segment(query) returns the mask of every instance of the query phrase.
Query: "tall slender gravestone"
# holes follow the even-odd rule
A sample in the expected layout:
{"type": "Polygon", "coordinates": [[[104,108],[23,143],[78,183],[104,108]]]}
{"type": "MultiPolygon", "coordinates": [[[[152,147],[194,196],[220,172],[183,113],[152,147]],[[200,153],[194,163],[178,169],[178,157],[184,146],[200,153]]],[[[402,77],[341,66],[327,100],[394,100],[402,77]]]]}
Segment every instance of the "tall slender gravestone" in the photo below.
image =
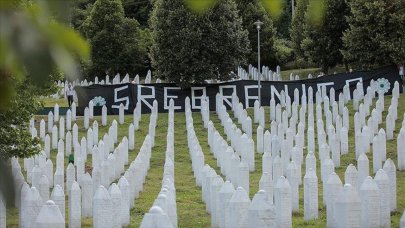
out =
{"type": "Polygon", "coordinates": [[[119,180],[118,185],[120,189],[122,195],[121,210],[121,216],[122,221],[121,225],[123,226],[127,226],[129,225],[130,217],[130,194],[129,183],[125,177],[123,175],[119,180]]]}
{"type": "Polygon", "coordinates": [[[124,107],[123,103],[120,103],[119,110],[119,124],[123,125],[122,124],[124,123],[124,107]]]}
{"type": "Polygon", "coordinates": [[[298,169],[296,166],[294,161],[291,161],[288,165],[286,173],[286,176],[289,182],[291,187],[292,205],[292,211],[294,212],[298,212],[299,208],[299,184],[298,169]]]}
{"type": "Polygon", "coordinates": [[[259,188],[260,190],[264,190],[267,196],[267,200],[272,204],[273,204],[273,185],[272,176],[268,174],[270,173],[264,172],[261,177],[261,178],[259,182],[259,188]]]}
{"type": "Polygon", "coordinates": [[[92,178],[89,173],[87,173],[82,176],[80,184],[81,184],[81,191],[82,200],[81,204],[82,208],[82,217],[87,218],[88,218],[92,216],[92,205],[93,187],[92,178]]]}
{"type": "Polygon", "coordinates": [[[249,207],[248,214],[248,227],[276,227],[276,215],[274,207],[274,205],[270,203],[270,202],[266,200],[267,196],[264,190],[259,190],[259,192],[255,194],[249,207]]]}
{"type": "Polygon", "coordinates": [[[51,200],[54,201],[57,206],[58,206],[61,213],[64,219],[65,217],[65,195],[63,190],[61,186],[56,184],[51,194],[51,200]]]}
{"type": "Polygon", "coordinates": [[[97,189],[95,195],[94,193],[93,202],[93,227],[98,228],[109,227],[113,227],[113,223],[112,219],[113,213],[112,208],[113,210],[112,200],[107,190],[104,186],[100,185],[97,189]]]}
{"type": "Polygon", "coordinates": [[[81,213],[82,209],[81,208],[81,192],[79,184],[75,181],[74,181],[70,189],[69,198],[69,227],[72,228],[80,228],[81,226],[81,213]]]}
{"type": "Polygon", "coordinates": [[[25,213],[25,219],[23,216],[23,223],[25,227],[34,228],[36,219],[40,211],[42,203],[42,200],[37,189],[35,187],[31,187],[30,191],[29,191],[24,200],[25,200],[25,208],[26,206],[25,213]]]}
{"type": "Polygon", "coordinates": [[[337,228],[354,227],[360,227],[361,221],[361,201],[356,189],[349,184],[345,184],[342,190],[338,195],[334,205],[334,219],[337,228]]]}
{"type": "Polygon", "coordinates": [[[396,168],[394,163],[391,159],[387,159],[384,164],[383,168],[389,178],[389,182],[390,198],[389,197],[390,205],[390,211],[392,212],[396,211],[397,207],[397,196],[396,198],[397,192],[397,183],[396,168]]]}
{"type": "Polygon", "coordinates": [[[68,196],[70,193],[71,187],[75,180],[76,180],[75,175],[75,171],[76,173],[74,165],[71,163],[69,163],[69,164],[66,171],[66,191],[68,196]]]}
{"type": "Polygon", "coordinates": [[[225,226],[227,227],[248,227],[248,212],[250,204],[250,200],[248,195],[246,191],[242,187],[238,187],[229,202],[229,206],[228,206],[227,210],[230,210],[230,217],[229,222],[231,222],[225,226]]]}
{"type": "Polygon", "coordinates": [[[364,180],[360,188],[361,208],[361,227],[367,228],[370,227],[380,227],[380,191],[375,181],[368,175],[364,180]]]}
{"type": "Polygon", "coordinates": [[[249,169],[248,165],[244,162],[240,162],[238,169],[238,182],[237,182],[239,186],[243,187],[244,191],[246,191],[248,195],[249,193],[249,169]]]}
{"type": "Polygon", "coordinates": [[[121,226],[121,225],[122,218],[121,220],[122,213],[121,215],[122,210],[121,206],[122,200],[122,195],[120,190],[118,186],[114,183],[110,186],[109,191],[111,197],[112,205],[112,219],[113,227],[117,227],[121,226]]]}
{"type": "Polygon", "coordinates": [[[276,221],[277,227],[292,227],[292,211],[291,204],[292,206],[291,199],[291,187],[287,179],[283,176],[279,177],[275,186],[274,192],[274,196],[275,202],[274,204],[276,213],[276,221]]]}
{"type": "Polygon", "coordinates": [[[35,227],[40,228],[64,228],[65,226],[65,221],[60,211],[58,206],[51,200],[48,200],[42,207],[37,218],[36,219],[35,223],[35,227]]]}
{"type": "Polygon", "coordinates": [[[358,187],[360,187],[367,176],[369,176],[369,161],[366,155],[364,153],[360,155],[357,161],[358,171],[358,187]]]}
{"type": "Polygon", "coordinates": [[[128,131],[128,149],[130,150],[134,150],[135,148],[135,132],[133,123],[132,122],[129,126],[128,131]]]}
{"type": "Polygon", "coordinates": [[[352,187],[357,189],[358,187],[358,172],[356,168],[353,164],[350,164],[347,168],[345,172],[345,184],[349,183],[352,187]]]}
{"type": "MultiPolygon", "coordinates": [[[[399,134],[398,133],[397,142],[397,146],[398,164],[398,169],[402,171],[404,171],[405,169],[405,128],[403,127],[402,127],[399,134]]],[[[402,122],[405,123],[405,121],[402,122]]],[[[403,125],[404,127],[404,124],[403,125]]]]}
{"type": "Polygon", "coordinates": [[[318,180],[315,172],[311,167],[307,172],[304,178],[304,220],[309,220],[318,218],[318,180]]]}
{"type": "Polygon", "coordinates": [[[228,210],[229,202],[233,195],[235,191],[234,187],[230,181],[225,181],[220,190],[218,193],[217,204],[217,206],[219,214],[218,219],[219,217],[219,227],[225,227],[226,224],[230,224],[230,210],[228,210]]]}
{"type": "Polygon", "coordinates": [[[385,171],[381,169],[377,171],[377,172],[374,179],[378,186],[380,190],[380,223],[381,227],[390,227],[390,222],[391,224],[390,217],[390,187],[389,178],[385,171]]]}
{"type": "Polygon", "coordinates": [[[42,199],[43,204],[44,203],[49,200],[49,190],[50,186],[49,181],[47,177],[48,176],[42,175],[40,179],[39,186],[38,190],[39,190],[40,195],[42,199]]]}
{"type": "Polygon", "coordinates": [[[107,107],[104,105],[103,104],[102,111],[102,126],[106,126],[107,124],[107,107]]]}
{"type": "Polygon", "coordinates": [[[335,227],[337,226],[337,222],[334,217],[334,209],[338,194],[342,191],[343,186],[341,181],[338,175],[334,172],[328,176],[328,178],[326,183],[325,192],[322,194],[326,195],[327,218],[327,226],[330,227],[335,227]]]}

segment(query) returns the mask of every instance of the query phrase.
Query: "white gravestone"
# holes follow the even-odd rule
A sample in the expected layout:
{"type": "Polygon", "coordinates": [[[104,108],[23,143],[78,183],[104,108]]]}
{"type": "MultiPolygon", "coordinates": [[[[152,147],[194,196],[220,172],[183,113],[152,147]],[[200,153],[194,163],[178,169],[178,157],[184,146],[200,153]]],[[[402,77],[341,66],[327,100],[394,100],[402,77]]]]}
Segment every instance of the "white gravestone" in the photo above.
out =
{"type": "Polygon", "coordinates": [[[113,227],[117,227],[121,226],[121,222],[122,222],[121,216],[122,208],[121,209],[122,196],[121,192],[118,186],[114,183],[110,186],[109,191],[111,197],[112,205],[112,219],[113,227]]]}
{"type": "Polygon", "coordinates": [[[358,187],[358,172],[356,168],[353,164],[350,164],[347,168],[345,172],[345,184],[350,184],[352,187],[357,189],[358,187]]]}
{"type": "Polygon", "coordinates": [[[361,202],[360,198],[356,189],[349,184],[345,184],[342,190],[338,195],[334,205],[334,221],[336,221],[336,226],[334,226],[338,228],[355,227],[360,227],[361,221],[361,202]]]}
{"type": "Polygon", "coordinates": [[[267,199],[266,201],[267,195],[264,190],[260,190],[259,192],[255,194],[249,207],[248,214],[248,227],[276,227],[276,216],[273,203],[272,205],[267,199]]]}
{"type": "Polygon", "coordinates": [[[35,226],[37,228],[65,228],[65,221],[57,205],[51,200],[48,200],[42,207],[37,218],[36,217],[35,226]]]}
{"type": "Polygon", "coordinates": [[[271,175],[268,174],[270,173],[264,172],[261,177],[261,178],[259,182],[259,188],[260,190],[264,190],[267,196],[267,200],[272,204],[273,204],[273,183],[271,175]]]}
{"type": "Polygon", "coordinates": [[[338,194],[341,192],[342,188],[343,188],[342,183],[338,175],[334,172],[328,176],[326,183],[325,192],[322,194],[326,195],[326,199],[327,217],[327,226],[330,227],[336,227],[337,223],[337,222],[334,218],[334,209],[338,194]]]}
{"type": "Polygon", "coordinates": [[[49,190],[50,186],[49,181],[47,177],[48,176],[42,175],[41,179],[40,177],[39,188],[38,188],[41,198],[42,198],[42,202],[44,203],[49,200],[49,190]]]}
{"type": "Polygon", "coordinates": [[[94,195],[93,200],[93,228],[113,227],[112,219],[113,211],[112,212],[113,207],[111,198],[107,190],[104,186],[100,185],[97,189],[94,195]]]}
{"type": "Polygon", "coordinates": [[[26,205],[25,212],[25,219],[23,216],[23,223],[21,224],[25,224],[25,227],[34,228],[36,219],[40,211],[42,204],[42,200],[38,191],[35,187],[31,187],[30,191],[29,191],[24,200],[25,200],[25,207],[26,205]]]}
{"type": "Polygon", "coordinates": [[[82,217],[87,218],[91,217],[92,215],[92,205],[93,187],[92,178],[89,173],[87,173],[82,176],[80,184],[81,184],[81,191],[82,200],[81,204],[82,208],[82,217]]]}
{"type": "Polygon", "coordinates": [[[310,168],[307,172],[304,178],[304,220],[309,220],[318,218],[318,180],[315,171],[310,168]]]}
{"type": "Polygon", "coordinates": [[[359,191],[361,200],[361,227],[367,228],[370,227],[380,227],[380,191],[375,181],[368,175],[363,182],[361,186],[359,191]]]}
{"type": "Polygon", "coordinates": [[[229,220],[230,224],[225,226],[228,227],[248,227],[248,212],[250,204],[250,200],[248,195],[246,191],[241,187],[238,187],[229,202],[229,206],[228,206],[227,210],[230,210],[230,218],[229,220]]]}
{"type": "Polygon", "coordinates": [[[75,180],[76,180],[76,176],[75,173],[76,173],[74,165],[71,163],[69,163],[69,164],[66,171],[66,192],[68,196],[70,193],[71,187],[75,180]]]}
{"type": "Polygon", "coordinates": [[[152,227],[159,228],[173,228],[173,227],[168,216],[161,208],[157,206],[153,206],[149,211],[149,213],[146,213],[144,217],[140,226],[140,228],[148,228],[152,227]]]}
{"type": "Polygon", "coordinates": [[[72,228],[80,228],[81,226],[81,192],[79,184],[75,181],[74,181],[70,189],[69,198],[69,227],[72,228]]]}
{"type": "Polygon", "coordinates": [[[282,176],[277,179],[277,182],[274,189],[274,204],[276,213],[276,217],[277,227],[292,227],[292,218],[291,187],[287,179],[283,176],[282,176]]]}
{"type": "Polygon", "coordinates": [[[380,221],[381,227],[390,227],[391,220],[390,217],[390,187],[389,178],[385,171],[381,169],[377,171],[377,172],[374,179],[378,186],[380,190],[380,221]]]}
{"type": "Polygon", "coordinates": [[[396,211],[397,205],[397,199],[396,194],[397,196],[397,189],[396,191],[397,185],[396,168],[394,163],[391,159],[387,159],[384,164],[383,168],[389,178],[389,182],[390,198],[389,197],[390,203],[390,211],[392,212],[396,211]]]}
{"type": "Polygon", "coordinates": [[[61,186],[60,185],[56,185],[53,190],[51,195],[51,199],[58,207],[61,213],[63,218],[65,218],[65,195],[61,186]]]}
{"type": "Polygon", "coordinates": [[[226,224],[230,224],[230,211],[226,208],[228,208],[229,202],[233,195],[235,191],[234,187],[230,181],[225,181],[220,190],[218,194],[219,194],[217,200],[217,206],[219,213],[219,227],[225,227],[226,224]]]}

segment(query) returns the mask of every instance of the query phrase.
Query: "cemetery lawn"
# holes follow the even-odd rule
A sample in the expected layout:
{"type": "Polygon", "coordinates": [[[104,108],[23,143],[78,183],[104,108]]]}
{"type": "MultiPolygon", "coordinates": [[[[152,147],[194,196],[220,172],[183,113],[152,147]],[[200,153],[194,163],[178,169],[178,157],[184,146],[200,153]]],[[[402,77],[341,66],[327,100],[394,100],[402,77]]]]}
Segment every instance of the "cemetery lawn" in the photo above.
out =
{"type": "MultiPolygon", "coordinates": [[[[177,205],[178,227],[210,227],[210,215],[206,212],[201,193],[201,188],[196,186],[187,145],[187,134],[184,113],[175,113],[174,152],[176,199],[177,205]]],[[[161,188],[165,156],[167,128],[168,124],[168,114],[160,113],[157,120],[155,146],[152,150],[150,170],[147,175],[143,190],[135,201],[135,207],[131,210],[130,227],[139,227],[144,215],[148,212],[161,188]]],[[[317,171],[319,183],[318,187],[319,195],[319,218],[311,221],[304,221],[303,204],[303,184],[299,190],[300,195],[299,212],[293,214],[293,227],[326,227],[326,209],[322,204],[322,184],[320,180],[320,164],[317,158],[317,171]]],[[[206,163],[212,167],[220,174],[216,160],[211,153],[207,141],[207,129],[204,128],[200,112],[193,112],[194,128],[204,153],[206,163]]],[[[341,156],[341,167],[336,168],[336,172],[344,183],[344,172],[349,164],[357,165],[355,158],[353,111],[350,102],[348,106],[350,114],[349,147],[349,154],[341,156]]],[[[399,221],[405,206],[405,172],[397,171],[397,212],[391,214],[392,227],[399,227],[399,221]]],[[[387,158],[391,158],[397,166],[397,153],[396,138],[400,128],[405,110],[405,95],[401,94],[398,103],[398,116],[393,140],[387,141],[387,158]]],[[[135,149],[129,152],[129,163],[133,161],[137,155],[145,137],[148,131],[149,115],[143,114],[140,123],[139,128],[135,133],[135,149]]],[[[257,192],[261,175],[261,156],[255,152],[255,171],[250,174],[250,199],[257,192]]],[[[19,222],[17,209],[9,207],[7,211],[7,227],[18,227],[19,222]]],[[[118,125],[118,141],[122,140],[122,136],[128,136],[128,127],[132,120],[132,115],[126,115],[124,125],[118,125]]],[[[220,123],[217,115],[211,111],[210,118],[221,135],[225,138],[224,130],[220,123]]],[[[77,123],[79,127],[79,139],[87,134],[83,126],[83,117],[78,117],[77,123]]],[[[95,117],[99,124],[99,139],[108,131],[109,126],[101,127],[101,117],[95,117]]],[[[384,122],[390,102],[391,96],[385,96],[385,110],[382,117],[384,122]]],[[[92,227],[92,218],[82,219],[82,227],[92,227]]],[[[269,114],[269,108],[265,106],[266,118],[266,129],[270,129],[269,114]]],[[[91,172],[91,155],[86,162],[86,172],[91,172]]],[[[51,158],[55,167],[57,150],[51,150],[51,158]]],[[[36,126],[39,130],[39,123],[42,118],[46,119],[46,116],[36,116],[36,126]]],[[[256,129],[259,124],[253,124],[253,138],[256,142],[256,129]]],[[[108,125],[115,119],[118,120],[118,116],[108,116],[108,125]]],[[[370,169],[372,172],[372,152],[367,153],[370,163],[370,169]]],[[[68,200],[66,196],[66,226],[68,222],[68,200]]],[[[249,116],[253,119],[253,109],[248,109],[249,116]]],[[[23,159],[19,159],[22,167],[23,167],[23,159]]],[[[65,158],[65,167],[67,167],[67,158],[65,158]]],[[[385,121],[380,127],[385,127],[385,121]]],[[[304,148],[304,157],[307,152],[304,148]]],[[[234,119],[235,125],[238,120],[234,119]]],[[[315,155],[318,157],[318,150],[315,155]]]]}

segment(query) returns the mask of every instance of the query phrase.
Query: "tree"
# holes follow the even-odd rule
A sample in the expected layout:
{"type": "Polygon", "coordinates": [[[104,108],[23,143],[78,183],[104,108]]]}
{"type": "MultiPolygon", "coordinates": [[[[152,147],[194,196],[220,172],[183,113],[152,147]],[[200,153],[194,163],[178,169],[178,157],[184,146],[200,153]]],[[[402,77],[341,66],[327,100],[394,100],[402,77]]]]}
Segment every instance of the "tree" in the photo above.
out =
{"type": "Polygon", "coordinates": [[[238,65],[247,63],[245,57],[249,49],[249,43],[246,30],[243,29],[241,20],[238,15],[235,3],[231,0],[221,0],[206,12],[199,14],[190,11],[185,4],[183,0],[157,0],[154,5],[154,9],[151,15],[151,24],[153,43],[151,51],[152,66],[154,67],[156,75],[162,79],[179,84],[183,87],[187,87],[192,83],[202,83],[206,79],[215,79],[224,80],[230,78],[230,71],[235,70],[238,65]]]}
{"type": "Polygon", "coordinates": [[[364,69],[369,69],[380,65],[404,62],[405,56],[405,34],[402,32],[405,26],[404,10],[405,10],[404,2],[400,0],[390,1],[392,0],[377,0],[373,1],[361,0],[351,0],[349,2],[351,13],[347,18],[349,24],[349,28],[344,34],[343,38],[344,46],[343,54],[346,60],[350,62],[354,65],[364,69]]]}
{"type": "Polygon", "coordinates": [[[319,24],[311,21],[312,15],[308,10],[305,17],[304,34],[305,37],[302,42],[301,46],[307,59],[316,64],[326,73],[327,73],[329,69],[334,67],[338,64],[343,63],[343,56],[340,51],[343,46],[342,37],[344,32],[348,26],[345,17],[349,14],[349,9],[345,1],[339,0],[327,0],[325,8],[325,14],[322,20],[319,21],[319,24]]]}
{"type": "Polygon", "coordinates": [[[303,59],[304,57],[304,51],[301,46],[301,44],[304,38],[304,27],[305,15],[309,1],[310,0],[297,0],[297,5],[296,5],[294,14],[292,19],[290,35],[292,43],[292,47],[294,51],[296,58],[300,58],[303,59]]]}
{"type": "Polygon", "coordinates": [[[259,20],[263,23],[260,33],[261,39],[261,64],[273,67],[277,66],[278,60],[276,50],[274,46],[275,40],[275,36],[276,32],[273,26],[273,22],[264,8],[260,0],[255,0],[254,1],[248,0],[237,0],[238,7],[240,15],[242,19],[244,28],[249,32],[249,38],[251,51],[248,55],[248,63],[252,64],[257,65],[257,46],[258,42],[257,37],[258,36],[256,27],[253,23],[259,20]]]}
{"type": "Polygon", "coordinates": [[[286,0],[282,6],[282,13],[279,19],[275,20],[274,22],[274,26],[276,29],[278,37],[285,39],[291,38],[290,37],[290,28],[292,17],[292,1],[290,0],[286,0]]]}
{"type": "Polygon", "coordinates": [[[103,76],[106,74],[111,74],[137,72],[145,63],[144,59],[146,58],[145,54],[139,49],[139,42],[140,33],[139,24],[135,19],[125,18],[124,11],[121,0],[97,0],[94,4],[90,14],[82,26],[86,36],[91,45],[91,64],[88,76],[91,78],[97,76],[103,76]]]}
{"type": "Polygon", "coordinates": [[[126,17],[133,18],[137,20],[140,24],[143,27],[147,27],[148,23],[149,15],[152,10],[153,6],[152,0],[122,0],[125,13],[126,17]]]}

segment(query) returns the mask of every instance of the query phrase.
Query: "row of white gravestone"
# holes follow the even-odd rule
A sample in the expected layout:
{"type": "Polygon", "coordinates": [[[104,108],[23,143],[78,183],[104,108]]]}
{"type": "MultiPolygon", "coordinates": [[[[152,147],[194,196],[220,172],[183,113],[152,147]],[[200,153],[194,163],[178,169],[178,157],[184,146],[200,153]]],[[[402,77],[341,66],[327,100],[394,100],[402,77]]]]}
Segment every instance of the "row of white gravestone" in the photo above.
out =
{"type": "MultiPolygon", "coordinates": [[[[212,227],[272,227],[278,224],[283,224],[279,227],[287,227],[292,225],[292,216],[290,207],[284,207],[286,200],[290,200],[286,194],[291,194],[288,182],[283,176],[276,186],[277,201],[278,211],[273,204],[273,200],[266,191],[262,190],[257,193],[251,203],[247,191],[242,187],[238,187],[235,192],[235,186],[229,181],[224,182],[220,176],[208,165],[203,166],[204,160],[200,145],[194,131],[193,126],[191,112],[186,109],[186,116],[188,136],[188,143],[197,185],[202,187],[202,194],[203,200],[206,204],[207,210],[211,215],[211,221],[212,227]]],[[[260,189],[265,189],[269,187],[272,189],[267,180],[268,175],[263,177],[260,182],[260,189]]],[[[247,188],[250,182],[247,179],[247,188]]],[[[233,149],[228,147],[228,151],[233,149]]]]}
{"type": "MultiPolygon", "coordinates": [[[[72,212],[68,214],[70,215],[69,221],[70,227],[80,227],[81,215],[80,205],[83,204],[83,206],[88,205],[87,206],[86,209],[91,208],[91,207],[89,203],[84,203],[86,198],[87,199],[91,199],[91,197],[83,198],[82,197],[83,202],[82,203],[80,199],[81,191],[80,193],[80,188],[75,180],[75,176],[74,167],[71,163],[68,167],[67,174],[67,186],[69,186],[69,182],[73,181],[72,182],[69,193],[70,193],[69,200],[69,211],[72,212]],[[79,208],[79,210],[76,209],[79,208]]],[[[83,195],[88,196],[92,196],[92,187],[91,189],[92,183],[91,185],[92,180],[89,174],[84,175],[89,178],[82,178],[83,190],[87,188],[87,193],[83,192],[83,195]],[[89,186],[86,188],[84,187],[89,186]]],[[[52,196],[59,192],[63,195],[63,189],[58,185],[57,184],[52,195],[52,196]],[[55,194],[53,193],[56,192],[55,194]]],[[[41,185],[40,188],[40,192],[41,200],[43,199],[47,199],[46,195],[49,195],[49,186],[46,186],[48,191],[48,194],[42,194],[41,185]]],[[[148,152],[149,156],[146,156],[150,158],[150,149],[148,150],[141,148],[141,151],[137,157],[142,157],[142,155],[146,153],[142,151],[144,151],[148,152]]],[[[148,135],[145,140],[146,142],[146,147],[150,146],[150,139],[148,135]]],[[[98,179],[97,178],[97,174],[98,173],[93,170],[93,175],[96,176],[92,179],[94,180],[98,179]]],[[[62,198],[63,203],[63,207],[59,207],[63,209],[63,213],[62,213],[64,216],[64,195],[62,198]]],[[[83,214],[92,214],[87,211],[87,213],[85,213],[84,206],[83,209],[83,214]]],[[[142,185],[143,181],[142,183],[138,183],[134,182],[134,184],[141,185],[142,185]]],[[[128,220],[129,223],[129,208],[127,209],[128,213],[128,220]]],[[[144,180],[146,175],[145,171],[144,173],[145,173],[142,179],[144,180]]],[[[113,200],[114,202],[114,198],[112,193],[110,193],[113,200]]],[[[21,213],[25,216],[22,216],[23,218],[28,217],[23,213],[21,213]]],[[[144,164],[144,162],[140,161],[142,162],[138,162],[138,164],[144,164]]],[[[55,202],[60,202],[60,200],[55,199],[55,202]]],[[[43,179],[47,180],[48,179],[44,176],[43,175],[43,179]]],[[[120,186],[122,181],[121,177],[119,184],[120,186]]],[[[122,210],[117,210],[115,209],[111,211],[120,211],[122,210]]],[[[14,164],[18,164],[18,161],[15,161],[14,164]]],[[[114,218],[119,218],[119,216],[114,216],[114,218]]],[[[115,200],[118,201],[122,201],[120,197],[119,200],[115,200]]],[[[127,199],[126,201],[129,206],[129,203],[127,199]]],[[[133,176],[129,175],[127,176],[131,177],[133,176]]],[[[29,210],[27,214],[30,214],[29,210]]],[[[32,216],[33,219],[36,216],[32,216]]],[[[45,223],[50,221],[44,221],[45,223]]],[[[62,187],[63,185],[63,180],[62,181],[62,187]]],[[[129,191],[125,191],[128,192],[129,194],[129,191]]],[[[22,203],[24,203],[23,200],[22,203]]],[[[36,176],[35,174],[34,177],[36,176]]],[[[23,208],[25,207],[20,207],[23,208]]],[[[103,217],[105,216],[100,216],[103,217]]],[[[62,177],[63,178],[63,174],[62,177]]]]}
{"type": "Polygon", "coordinates": [[[154,202],[150,212],[145,215],[143,219],[140,227],[148,228],[149,227],[177,227],[177,215],[176,196],[176,192],[174,184],[174,117],[174,108],[173,110],[174,103],[172,99],[170,102],[169,115],[168,127],[167,140],[167,144],[165,158],[166,156],[165,162],[162,183],[162,187],[160,192],[154,202]],[[161,210],[158,211],[161,212],[159,216],[154,215],[154,212],[157,208],[161,210]],[[164,223],[168,218],[170,223],[164,223]]]}
{"type": "MultiPolygon", "coordinates": [[[[68,167],[67,172],[67,186],[68,188],[72,188],[73,184],[76,179],[76,177],[75,179],[76,174],[74,166],[71,163],[68,167]]],[[[123,162],[125,158],[126,157],[126,163],[128,158],[127,156],[118,156],[120,153],[119,154],[121,143],[114,152],[113,154],[110,154],[109,159],[112,155],[116,154],[117,156],[117,162],[112,162],[111,161],[107,168],[115,167],[113,166],[119,164],[123,164],[123,162]]],[[[63,168],[62,169],[58,169],[58,167],[57,166],[57,171],[55,174],[55,184],[56,182],[60,182],[61,186],[64,186],[63,177],[63,168]],[[62,170],[62,174],[58,175],[58,171],[59,171],[62,170]],[[61,181],[56,181],[56,180],[60,180],[61,181]]],[[[124,147],[124,151],[128,151],[128,143],[125,136],[124,136],[123,140],[122,147],[124,147]]],[[[35,171],[40,169],[37,166],[33,168],[35,175],[31,175],[34,176],[34,181],[35,183],[37,178],[38,174],[42,173],[40,172],[35,171]]],[[[93,173],[96,177],[92,179],[96,181],[92,184],[96,186],[100,184],[101,183],[97,183],[97,175],[98,172],[93,170],[93,173]]],[[[150,150],[144,149],[145,147],[144,145],[140,152],[139,155],[140,158],[142,154],[145,154],[141,152],[144,151],[149,151],[149,155],[150,154],[150,150]]],[[[150,145],[150,138],[149,135],[146,139],[146,147],[148,147],[147,145],[150,145]]],[[[79,166],[77,165],[78,172],[77,175],[77,180],[80,181],[80,179],[79,166]]],[[[151,119],[151,123],[156,124],[156,117],[152,118],[151,119]]],[[[144,173],[143,177],[139,178],[144,181],[146,174],[146,172],[139,172],[140,175],[140,173],[144,173]]],[[[63,145],[62,147],[61,145],[62,151],[59,151],[58,155],[58,159],[60,157],[59,154],[63,154],[63,145]]],[[[81,154],[79,152],[79,156],[75,156],[75,159],[80,158],[81,154]]],[[[40,158],[46,159],[46,156],[37,156],[40,158]]],[[[88,195],[92,197],[92,189],[88,195]]],[[[37,163],[41,164],[45,162],[41,162],[42,160],[41,160],[37,162],[37,163]]],[[[90,182],[90,186],[92,185],[91,183],[92,181],[90,176],[89,175],[90,182]]],[[[86,178],[85,178],[88,174],[82,179],[84,183],[86,178]]],[[[63,167],[63,162],[57,162],[57,164],[61,163],[63,167]]],[[[42,176],[46,178],[42,178],[46,180],[48,179],[44,176],[42,176]]],[[[77,164],[80,162],[76,161],[75,163],[77,164]]],[[[143,183],[143,182],[141,183],[136,183],[140,185],[143,183]]],[[[138,162],[138,164],[144,162],[140,161],[142,162],[138,162]]],[[[67,191],[68,194],[71,191],[67,191]]],[[[112,173],[110,172],[104,172],[107,173],[112,173]]],[[[96,160],[98,159],[92,159],[94,160],[92,161],[96,160]]],[[[122,170],[124,166],[122,165],[122,170]]],[[[84,166],[82,170],[84,171],[84,166]]],[[[47,190],[49,191],[49,186],[47,190]]],[[[146,157],[150,157],[150,155],[146,157]]],[[[31,158],[30,160],[27,161],[31,161],[31,158]]],[[[86,143],[83,144],[86,145],[86,143]]],[[[86,148],[86,146],[83,147],[86,148]]],[[[50,161],[49,158],[48,161],[50,161]]],[[[84,140],[85,142],[85,137],[84,140]]],[[[83,138],[82,141],[83,143],[83,138]]],[[[127,175],[130,176],[132,175],[127,175]]]]}

